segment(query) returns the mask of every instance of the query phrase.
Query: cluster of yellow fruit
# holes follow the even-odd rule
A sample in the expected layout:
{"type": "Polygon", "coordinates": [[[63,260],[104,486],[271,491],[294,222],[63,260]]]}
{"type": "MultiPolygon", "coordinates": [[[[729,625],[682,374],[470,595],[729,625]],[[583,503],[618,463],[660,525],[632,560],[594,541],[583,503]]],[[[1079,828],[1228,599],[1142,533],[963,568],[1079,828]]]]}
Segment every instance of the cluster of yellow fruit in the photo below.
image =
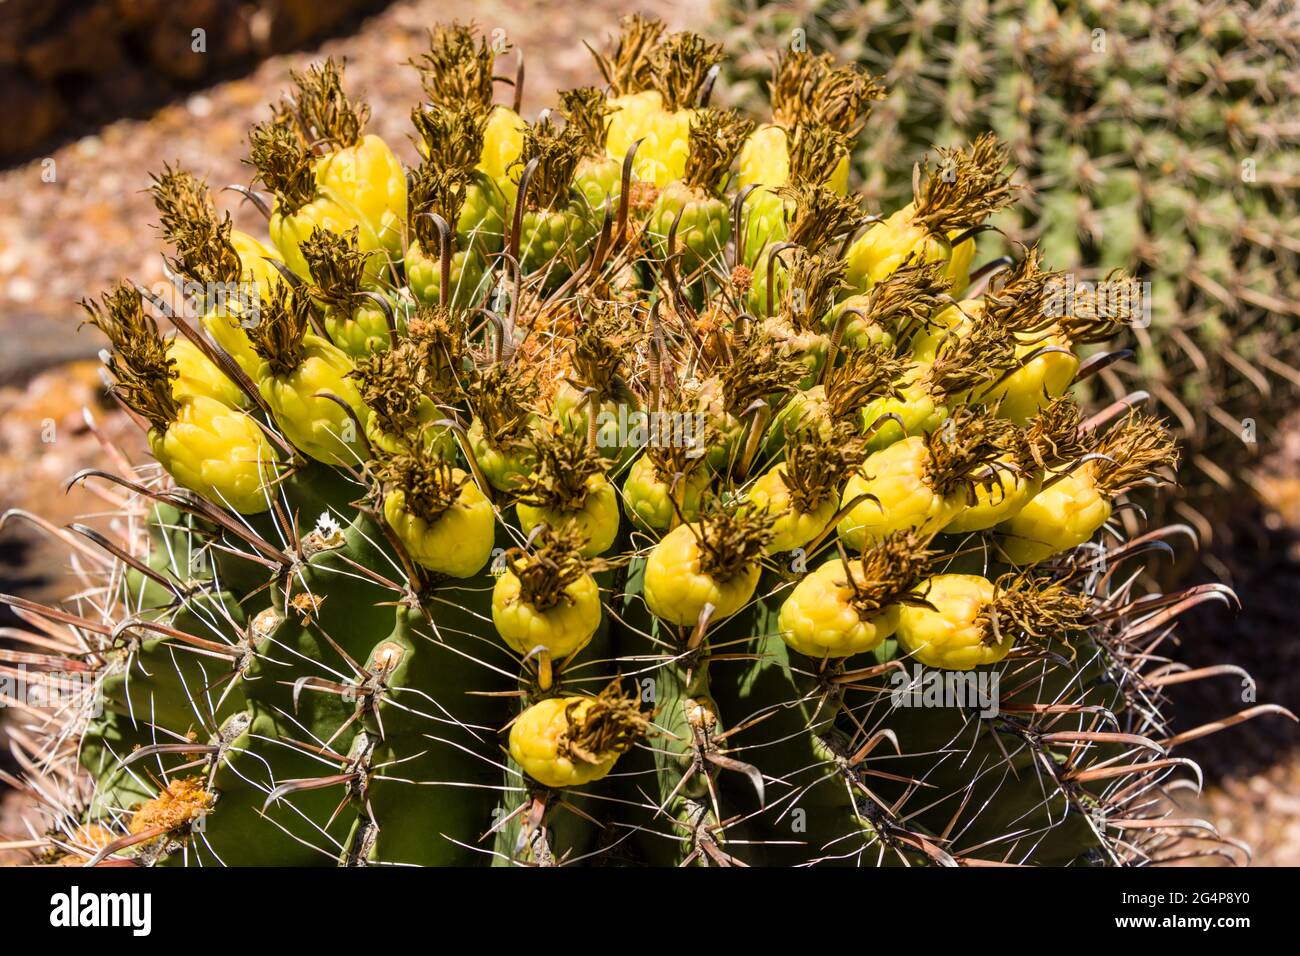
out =
{"type": "Polygon", "coordinates": [[[438,28],[420,62],[428,101],[412,113],[422,162],[408,172],[385,142],[364,132],[368,111],[347,98],[334,62],[295,76],[296,93],[250,134],[251,161],[267,191],[267,242],[235,231],[194,176],[169,168],[153,190],[179,275],[202,286],[253,291],[204,301],[198,330],[154,300],[185,334],[164,338],[137,289],[124,284],[87,311],[112,342],[117,394],[144,420],[155,456],[175,481],[220,508],[252,516],[276,507],[275,485],[310,459],[355,477],[420,577],[473,578],[497,555],[490,616],[498,634],[534,671],[533,702],[512,725],[509,753],[534,780],[554,788],[598,779],[647,727],[647,717],[614,687],[599,696],[557,694],[565,667],[607,619],[599,574],[644,559],[643,605],[664,625],[701,630],[750,606],[765,571],[798,579],[779,611],[781,635],[794,651],[821,662],[884,650],[887,638],[924,665],[961,670],[998,662],[1018,643],[1087,626],[1089,600],[1051,579],[1051,564],[1107,525],[1117,496],[1174,464],[1174,449],[1157,421],[1138,413],[1085,420],[1067,390],[1081,374],[1080,347],[1106,339],[1123,320],[1092,295],[1053,312],[1054,274],[1034,252],[972,272],[976,236],[992,213],[1016,199],[1005,149],[987,136],[918,168],[914,201],[883,220],[865,216],[847,186],[851,138],[882,87],[869,75],[804,52],[782,57],[773,82],[774,119],[763,126],[706,105],[719,47],[635,16],[601,67],[609,88],[568,91],[554,110],[531,125],[493,99],[494,48],[467,27],[438,28]]]}

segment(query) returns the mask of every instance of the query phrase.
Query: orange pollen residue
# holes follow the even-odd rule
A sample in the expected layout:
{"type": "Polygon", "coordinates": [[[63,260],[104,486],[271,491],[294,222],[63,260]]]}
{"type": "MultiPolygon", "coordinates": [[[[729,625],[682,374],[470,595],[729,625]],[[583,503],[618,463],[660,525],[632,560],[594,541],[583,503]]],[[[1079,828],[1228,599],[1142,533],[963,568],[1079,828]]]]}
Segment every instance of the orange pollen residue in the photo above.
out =
{"type": "Polygon", "coordinates": [[[80,853],[67,853],[59,857],[55,862],[58,866],[79,866],[85,863],[88,858],[87,854],[93,854],[115,841],[119,836],[112,831],[97,823],[81,825],[65,842],[79,849],[80,853]]]}
{"type": "Polygon", "coordinates": [[[212,795],[203,787],[201,778],[194,777],[170,783],[160,794],[137,809],[127,828],[132,835],[160,828],[170,832],[178,829],[203,815],[211,807],[212,795]]]}
{"type": "Polygon", "coordinates": [[[737,265],[733,270],[730,277],[731,283],[738,293],[745,293],[751,288],[753,281],[753,274],[751,269],[743,265],[737,265]]]}
{"type": "Polygon", "coordinates": [[[652,182],[642,181],[634,181],[629,188],[629,207],[634,213],[643,214],[649,212],[659,195],[659,189],[652,182]]]}

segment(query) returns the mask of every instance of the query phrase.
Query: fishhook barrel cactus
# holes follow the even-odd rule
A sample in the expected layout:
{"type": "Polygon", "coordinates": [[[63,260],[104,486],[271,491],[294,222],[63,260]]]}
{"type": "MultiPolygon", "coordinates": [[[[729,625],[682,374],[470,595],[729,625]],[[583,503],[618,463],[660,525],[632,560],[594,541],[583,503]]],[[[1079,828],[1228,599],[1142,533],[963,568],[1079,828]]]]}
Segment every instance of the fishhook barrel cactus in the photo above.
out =
{"type": "MultiPolygon", "coordinates": [[[[971,240],[988,216],[1017,201],[1007,150],[991,136],[942,150],[916,167],[913,200],[886,220],[866,218],[842,178],[851,138],[883,90],[877,79],[818,58],[793,57],[779,65],[780,115],[764,125],[709,107],[716,46],[635,16],[599,61],[607,86],[562,93],[556,108],[530,124],[492,98],[495,50],[469,26],[436,27],[420,68],[428,100],[412,113],[422,162],[403,171],[331,61],[293,77],[295,89],[248,138],[269,235],[236,234],[199,178],[174,167],[153,186],[176,280],[206,293],[181,305],[125,281],[84,307],[107,341],[111,394],[147,435],[153,458],[73,475],[114,503],[108,521],[57,528],[19,511],[70,549],[84,586],[57,606],[5,598],[30,629],[0,660],[65,700],[59,709],[23,708],[15,737],[44,862],[157,865],[778,864],[1153,863],[1219,849],[1200,823],[1164,819],[1163,787],[1196,771],[1170,751],[1210,728],[1173,732],[1160,714],[1166,685],[1190,678],[1162,651],[1176,616],[1200,602],[1233,599],[1221,586],[1165,595],[1148,590],[1140,560],[1178,534],[1160,527],[1125,542],[1111,520],[1141,486],[1171,479],[1178,451],[1137,394],[1100,410],[1079,407],[1071,388],[1111,360],[1075,351],[1126,321],[1086,295],[1056,309],[1053,273],[1032,248],[1007,269],[976,265],[971,240]]],[[[1226,722],[1279,710],[1260,704],[1226,722]]]]}

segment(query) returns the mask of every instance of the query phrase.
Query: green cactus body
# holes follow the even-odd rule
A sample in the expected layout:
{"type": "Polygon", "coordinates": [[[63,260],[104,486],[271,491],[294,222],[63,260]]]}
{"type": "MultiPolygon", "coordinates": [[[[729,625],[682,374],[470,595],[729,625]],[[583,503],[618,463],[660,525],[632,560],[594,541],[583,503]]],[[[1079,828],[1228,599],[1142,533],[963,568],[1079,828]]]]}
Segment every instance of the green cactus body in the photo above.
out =
{"type": "MultiPolygon", "coordinates": [[[[973,242],[951,243],[1015,196],[1003,146],[985,137],[943,155],[965,164],[954,191],[938,172],[921,177],[916,204],[840,256],[858,213],[822,185],[804,185],[769,289],[770,246],[745,269],[727,235],[737,154],[752,122],[699,104],[713,45],[631,16],[614,55],[600,58],[609,91],[571,91],[565,107],[592,106],[585,141],[546,117],[531,126],[493,102],[495,49],[470,26],[435,27],[422,65],[428,102],[484,121],[483,138],[449,166],[431,150],[403,195],[387,148],[359,133],[366,112],[343,101],[334,64],[294,77],[300,96],[249,136],[258,175],[283,203],[268,228],[300,285],[260,274],[259,311],[211,303],[200,325],[246,374],[163,335],[149,299],[126,282],[83,306],[109,343],[105,374],[154,457],[78,474],[122,503],[53,535],[76,549],[76,588],[56,606],[5,595],[23,624],[5,631],[50,686],[84,683],[94,707],[25,708],[11,742],[38,805],[27,821],[32,862],[159,866],[1147,864],[1238,851],[1166,809],[1168,792],[1196,777],[1170,750],[1205,731],[1171,729],[1163,689],[1179,665],[1163,645],[1175,615],[1225,588],[1159,595],[1112,515],[1138,520],[1142,489],[1177,466],[1176,444],[1155,415],[1102,409],[1070,396],[1080,356],[1108,326],[1089,300],[1044,324],[1047,277],[1034,247],[974,285],[954,312],[942,273],[970,269],[973,242]],[[637,221],[594,241],[617,163],[639,137],[648,180],[662,190],[647,233],[637,221]],[[400,264],[389,235],[395,223],[441,244],[434,212],[456,221],[453,294],[441,303],[439,262],[411,244],[400,264]],[[474,236],[518,187],[520,167],[531,170],[516,264],[474,236]],[[701,268],[667,267],[657,242],[680,209],[680,244],[701,268]],[[361,276],[380,256],[395,260],[382,288],[361,276]],[[391,331],[371,292],[402,305],[391,331]],[[686,417],[666,431],[650,414],[686,417]],[[1048,336],[1062,351],[1030,354],[1048,336]]],[[[154,182],[165,233],[188,282],[254,275],[260,239],[234,239],[195,178],[171,169],[154,182]]],[[[1215,226],[1188,220],[1178,140],[1145,135],[1135,155],[1174,163],[1174,173],[1110,184],[1150,214],[1136,233],[1108,224],[1115,253],[1149,248],[1148,220],[1167,235],[1215,226]]],[[[776,186],[791,174],[785,131],[768,114],[739,161],[743,181],[776,186]]],[[[1094,192],[1047,187],[1023,216],[1067,233],[1090,222],[1094,192]]],[[[972,103],[1025,134],[1044,117],[1018,110],[1024,79],[1003,70],[989,101],[972,103]]],[[[919,158],[900,143],[947,127],[869,125],[868,149],[919,158]]],[[[1231,282],[1235,260],[1202,246],[1177,262],[1205,281],[1231,282]]],[[[1104,115],[1078,134],[1120,155],[1125,130],[1104,115]]],[[[876,88],[852,70],[825,75],[864,103],[876,88]]],[[[934,41],[898,30],[889,35],[923,60],[934,41]]],[[[831,68],[816,57],[787,60],[788,77],[831,68]]],[[[952,84],[949,115],[957,122],[973,85],[952,84]]],[[[907,104],[924,103],[936,84],[900,84],[907,104]]],[[[1214,132],[1214,111],[1190,110],[1184,123],[1214,132]]],[[[1032,5],[1023,22],[1041,33],[1048,5],[1032,5]]],[[[1262,703],[1217,724],[1282,712],[1262,703]]],[[[1066,138],[1052,169],[1078,168],[1066,138]]],[[[1110,63],[1122,75],[1150,70],[1137,58],[1110,63]]],[[[1225,322],[1196,334],[1230,336],[1225,322]]]]}
{"type": "MultiPolygon", "coordinates": [[[[454,306],[464,308],[482,300],[488,294],[490,277],[481,254],[476,250],[454,252],[451,263],[451,290],[448,301],[454,306]]],[[[427,256],[419,243],[415,242],[408,248],[405,262],[409,286],[417,301],[425,306],[441,303],[441,264],[438,258],[427,256]]]]}
{"type": "Polygon", "coordinates": [[[676,221],[676,241],[684,252],[679,266],[685,275],[692,275],[707,264],[716,263],[729,240],[731,228],[728,209],[723,201],[680,182],[672,182],[661,191],[650,214],[648,228],[657,247],[665,255],[668,237],[676,221]]]}
{"type": "Polygon", "coordinates": [[[525,272],[531,273],[546,269],[552,283],[557,284],[569,275],[580,261],[591,251],[587,248],[595,239],[597,228],[592,222],[584,200],[578,199],[556,209],[537,209],[526,211],[523,217],[520,242],[520,259],[525,272]]]}

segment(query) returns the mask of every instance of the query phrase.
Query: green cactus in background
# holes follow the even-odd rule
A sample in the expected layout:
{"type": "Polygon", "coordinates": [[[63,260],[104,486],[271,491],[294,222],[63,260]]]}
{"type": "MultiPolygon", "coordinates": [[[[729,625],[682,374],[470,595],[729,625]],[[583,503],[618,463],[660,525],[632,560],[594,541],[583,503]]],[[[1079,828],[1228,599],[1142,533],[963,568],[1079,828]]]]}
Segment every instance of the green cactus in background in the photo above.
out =
{"type": "Polygon", "coordinates": [[[1293,121],[1300,15],[1291,0],[1203,4],[1185,0],[1127,3],[1110,0],[922,0],[901,3],[847,0],[726,0],[716,5],[728,45],[736,52],[733,94],[757,102],[775,56],[791,46],[832,55],[882,74],[891,94],[868,118],[856,156],[869,207],[887,214],[909,201],[915,156],[933,147],[960,144],[989,129],[1007,144],[1029,191],[1022,203],[991,220],[1007,237],[983,236],[981,250],[1016,252],[1018,243],[1037,243],[1048,260],[1081,282],[1102,280],[1109,269],[1122,266],[1146,281],[1144,311],[1150,325],[1131,328],[1118,344],[1134,347],[1135,356],[1104,372],[1105,386],[1118,394],[1130,382],[1149,390],[1172,421],[1187,453],[1178,511],[1206,536],[1228,530],[1223,518],[1232,496],[1291,408],[1300,382],[1300,189],[1300,127],[1293,121]]]}
{"type": "MultiPolygon", "coordinates": [[[[148,434],[156,458],[73,475],[113,503],[109,520],[57,529],[19,511],[75,553],[82,586],[57,606],[3,597],[29,629],[0,660],[62,702],[22,709],[14,744],[40,806],[30,821],[40,862],[155,865],[772,864],[1142,864],[1232,851],[1195,822],[1169,818],[1156,796],[1194,770],[1168,750],[1216,725],[1174,734],[1161,714],[1165,684],[1189,678],[1160,656],[1173,619],[1195,604],[1232,597],[1218,585],[1163,596],[1151,590],[1140,563],[1174,526],[1126,543],[1110,518],[1133,488],[1170,479],[1178,457],[1166,428],[1132,396],[1101,411],[1084,411],[1069,391],[1104,364],[1075,352],[1132,317],[1101,315],[1094,292],[1053,313],[1052,273],[1034,250],[1002,274],[972,264],[971,233],[1017,197],[1005,149],[989,136],[955,148],[917,182],[912,206],[860,236],[856,204],[814,183],[792,182],[786,239],[763,250],[765,315],[746,311],[755,276],[732,242],[700,243],[685,233],[745,237],[745,197],[725,180],[750,125],[698,102],[715,47],[634,16],[605,66],[610,112],[648,90],[649,165],[641,168],[619,122],[561,126],[561,112],[521,129],[490,101],[492,56],[467,27],[434,30],[424,72],[435,110],[445,82],[488,121],[458,161],[429,146],[409,197],[393,197],[390,177],[329,185],[283,114],[252,134],[254,164],[281,196],[269,230],[284,262],[240,309],[180,309],[125,282],[85,308],[110,341],[111,394],[148,434]],[[604,129],[619,188],[574,186],[574,164],[596,170],[592,133],[604,129]],[[507,195],[501,244],[474,231],[507,195]]],[[[202,182],[176,169],[158,197],[179,278],[241,275],[240,257],[202,182]]],[[[297,79],[356,119],[333,67],[297,79]]],[[[587,92],[569,113],[604,118],[587,92]]],[[[830,63],[802,62],[813,91],[830,63]]],[[[1226,723],[1285,710],[1259,704],[1226,723]]],[[[849,70],[833,80],[877,86],[849,70]]],[[[340,118],[322,105],[313,128],[340,118]]]]}

